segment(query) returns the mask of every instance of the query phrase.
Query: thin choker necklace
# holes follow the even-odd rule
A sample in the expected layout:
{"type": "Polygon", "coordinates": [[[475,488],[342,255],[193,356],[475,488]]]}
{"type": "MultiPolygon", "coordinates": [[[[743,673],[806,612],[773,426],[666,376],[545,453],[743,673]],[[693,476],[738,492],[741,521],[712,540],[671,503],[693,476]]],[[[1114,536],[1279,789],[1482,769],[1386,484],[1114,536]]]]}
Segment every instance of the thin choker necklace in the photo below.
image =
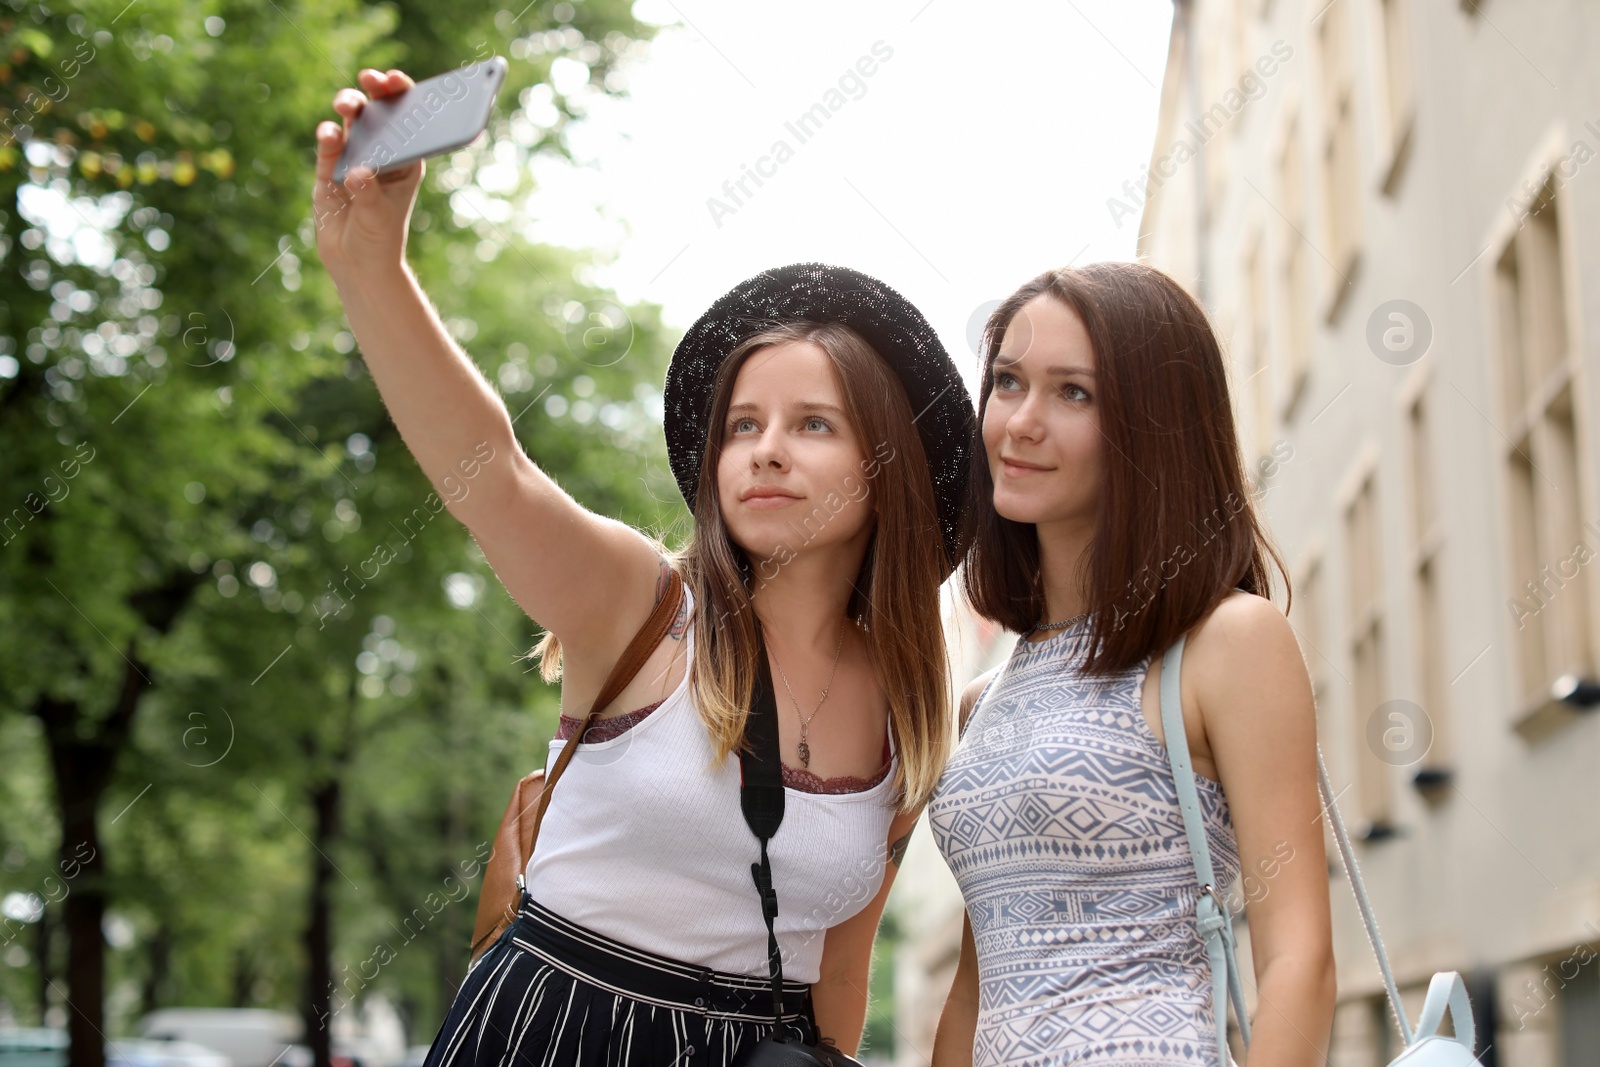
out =
{"type": "Polygon", "coordinates": [[[1057,630],[1064,629],[1087,617],[1090,613],[1086,611],[1065,621],[1051,623],[1047,623],[1042,621],[1036,625],[1035,631],[1046,630],[1057,630]]]}

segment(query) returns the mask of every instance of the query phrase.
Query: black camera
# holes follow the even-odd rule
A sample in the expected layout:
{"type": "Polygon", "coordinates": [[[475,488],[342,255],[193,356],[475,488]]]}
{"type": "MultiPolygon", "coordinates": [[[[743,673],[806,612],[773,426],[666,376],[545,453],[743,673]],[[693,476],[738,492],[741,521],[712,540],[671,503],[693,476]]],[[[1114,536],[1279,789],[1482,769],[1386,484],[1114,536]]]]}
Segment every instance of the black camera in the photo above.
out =
{"type": "Polygon", "coordinates": [[[859,1060],[847,1055],[819,1036],[808,1020],[803,1017],[793,1023],[785,1023],[767,1034],[740,1059],[737,1067],[863,1067],[859,1060]]]}

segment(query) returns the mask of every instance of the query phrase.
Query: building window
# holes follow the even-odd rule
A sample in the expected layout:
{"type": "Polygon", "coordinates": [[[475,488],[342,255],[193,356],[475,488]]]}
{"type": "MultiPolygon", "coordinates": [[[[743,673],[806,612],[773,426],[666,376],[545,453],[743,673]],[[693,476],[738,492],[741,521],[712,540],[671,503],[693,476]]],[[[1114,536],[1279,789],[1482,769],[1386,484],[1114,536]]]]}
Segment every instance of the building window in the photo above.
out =
{"type": "MultiPolygon", "coordinates": [[[[1327,655],[1326,631],[1323,624],[1325,603],[1324,590],[1324,568],[1320,559],[1313,559],[1304,567],[1300,576],[1294,583],[1289,620],[1296,634],[1306,666],[1312,690],[1319,743],[1330,736],[1329,712],[1326,706],[1330,689],[1328,674],[1332,668],[1327,655]]],[[[1338,861],[1338,848],[1330,819],[1323,818],[1324,844],[1330,878],[1338,877],[1342,869],[1338,861]]],[[[1336,769],[1337,752],[1323,754],[1328,766],[1330,778],[1334,783],[1341,814],[1348,808],[1348,798],[1337,784],[1342,777],[1336,769]]]]}
{"type": "Polygon", "coordinates": [[[1394,1023],[1391,1005],[1386,994],[1368,999],[1367,1006],[1371,1016],[1371,1028],[1372,1042],[1370,1050],[1374,1067],[1387,1067],[1394,1058],[1394,1023]]]}
{"type": "Polygon", "coordinates": [[[1304,389],[1309,365],[1311,330],[1304,179],[1299,121],[1297,117],[1289,123],[1278,164],[1282,206],[1280,236],[1283,321],[1285,325],[1284,363],[1285,379],[1282,406],[1285,421],[1289,420],[1304,389]]]}
{"type": "Polygon", "coordinates": [[[1265,456],[1271,449],[1273,426],[1271,411],[1272,374],[1269,344],[1269,318],[1266,273],[1262,240],[1259,235],[1252,240],[1245,265],[1246,307],[1241,330],[1245,347],[1243,369],[1248,376],[1245,380],[1242,401],[1247,414],[1248,426],[1241,438],[1245,445],[1247,457],[1253,461],[1265,456]]]}
{"type": "Polygon", "coordinates": [[[1410,442],[1413,551],[1411,561],[1412,592],[1415,609],[1415,649],[1424,710],[1432,729],[1432,742],[1415,771],[1414,783],[1426,790],[1446,784],[1450,759],[1449,684],[1444,663],[1439,559],[1443,532],[1437,502],[1429,404],[1425,390],[1408,406],[1407,433],[1410,442]]]}
{"type": "Polygon", "coordinates": [[[1327,254],[1332,266],[1327,297],[1326,321],[1334,322],[1353,281],[1359,256],[1360,206],[1354,111],[1355,80],[1350,46],[1349,5],[1335,3],[1328,6],[1317,25],[1318,48],[1322,69],[1322,128],[1321,159],[1325,233],[1327,237],[1327,254]]]}
{"type": "Polygon", "coordinates": [[[1322,624],[1323,570],[1320,560],[1314,560],[1305,569],[1300,579],[1295,583],[1289,616],[1297,635],[1306,664],[1319,720],[1322,716],[1322,706],[1328,691],[1326,675],[1328,669],[1322,624]]]}
{"type": "Polygon", "coordinates": [[[1385,78],[1385,118],[1389,159],[1383,181],[1383,191],[1391,196],[1398,186],[1410,145],[1414,118],[1414,85],[1411,61],[1411,39],[1409,21],[1409,0],[1378,0],[1380,9],[1380,27],[1385,78]]]}
{"type": "Polygon", "coordinates": [[[1594,663],[1588,574],[1581,568],[1596,549],[1588,535],[1600,530],[1600,524],[1583,524],[1579,470],[1580,430],[1573,402],[1576,359],[1570,340],[1559,213],[1553,183],[1548,179],[1527,207],[1528,213],[1500,253],[1494,274],[1503,437],[1499,439],[1510,508],[1510,619],[1518,660],[1518,728],[1531,740],[1566,719],[1566,710],[1549,698],[1552,682],[1562,674],[1592,675],[1594,663]]]}
{"type": "MultiPolygon", "coordinates": [[[[1200,47],[1198,55],[1201,97],[1193,101],[1193,126],[1205,134],[1199,145],[1200,162],[1203,169],[1207,217],[1214,220],[1221,215],[1221,207],[1234,180],[1235,170],[1230,161],[1234,151],[1236,118],[1223,101],[1224,92],[1234,84],[1230,58],[1220,47],[1200,47]]],[[[1215,33],[1223,28],[1213,23],[1215,33]]],[[[1202,41],[1209,39],[1208,34],[1200,37],[1202,41]]]]}
{"type": "Polygon", "coordinates": [[[1356,742],[1356,802],[1364,840],[1377,840],[1393,834],[1389,768],[1368,738],[1368,723],[1384,699],[1385,679],[1384,638],[1378,532],[1373,474],[1369,471],[1363,478],[1344,515],[1349,584],[1348,643],[1353,671],[1351,724],[1356,742]]]}
{"type": "Polygon", "coordinates": [[[1564,983],[1559,992],[1560,1039],[1561,1045],[1561,1067],[1592,1067],[1596,1049],[1600,1049],[1600,968],[1592,964],[1581,968],[1573,979],[1564,983]]]}
{"type": "Polygon", "coordinates": [[[1251,0],[1233,0],[1232,13],[1234,64],[1236,71],[1235,85],[1250,70],[1253,59],[1252,48],[1254,25],[1251,9],[1254,5],[1251,0]]]}
{"type": "Polygon", "coordinates": [[[1385,995],[1353,997],[1342,1001],[1336,1006],[1328,1063],[1358,1067],[1386,1067],[1392,1060],[1391,1050],[1394,1043],[1391,1033],[1394,1027],[1385,995]]]}

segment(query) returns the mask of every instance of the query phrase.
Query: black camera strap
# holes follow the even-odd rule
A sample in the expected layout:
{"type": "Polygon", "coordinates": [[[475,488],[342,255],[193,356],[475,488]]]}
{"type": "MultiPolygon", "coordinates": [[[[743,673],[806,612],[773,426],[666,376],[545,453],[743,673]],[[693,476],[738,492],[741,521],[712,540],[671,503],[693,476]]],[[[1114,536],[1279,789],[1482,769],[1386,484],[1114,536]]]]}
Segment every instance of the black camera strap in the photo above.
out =
{"type": "Polygon", "coordinates": [[[784,815],[785,795],[782,777],[777,710],[764,642],[760,642],[755,687],[746,725],[747,746],[740,749],[741,777],[741,807],[747,823],[760,842],[760,860],[751,865],[752,876],[760,897],[768,935],[769,964],[776,1025],[782,1027],[783,1006],[782,997],[783,976],[781,955],[774,929],[778,908],[767,844],[780,827],[784,815]]]}

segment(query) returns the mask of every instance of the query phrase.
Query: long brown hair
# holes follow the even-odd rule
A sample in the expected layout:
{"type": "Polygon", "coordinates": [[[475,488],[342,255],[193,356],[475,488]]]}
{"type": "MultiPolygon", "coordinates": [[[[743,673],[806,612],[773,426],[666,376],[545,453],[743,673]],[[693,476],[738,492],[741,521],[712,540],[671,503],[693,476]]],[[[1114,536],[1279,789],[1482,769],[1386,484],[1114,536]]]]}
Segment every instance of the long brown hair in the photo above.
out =
{"type": "MultiPolygon", "coordinates": [[[[929,468],[905,390],[889,366],[859,333],[841,324],[802,322],[777,326],[746,339],[722,362],[715,383],[689,542],[677,553],[666,553],[694,596],[695,647],[689,674],[695,701],[719,762],[741,746],[761,649],[751,594],[784,560],[752,560],[730,537],[719,505],[717,473],[735,378],[744,361],[759,350],[788,341],[813,343],[829,357],[840,383],[846,414],[868,453],[861,465],[862,480],[871,484],[875,507],[874,529],[846,613],[863,623],[870,660],[890,705],[889,722],[899,757],[895,780],[901,812],[925,806],[939,778],[952,733],[950,680],[939,593],[945,570],[945,555],[929,468]]],[[[559,676],[559,644],[547,633],[531,655],[542,656],[541,674],[548,682],[559,676]]],[[[831,520],[830,496],[800,525],[831,520]]]]}
{"type": "Polygon", "coordinates": [[[1011,323],[1023,305],[1044,294],[1078,314],[1093,345],[1101,435],[1100,492],[1095,532],[1078,574],[1091,613],[1082,672],[1101,675],[1127,669],[1164,649],[1208,614],[1235,586],[1270,598],[1269,558],[1279,571],[1292,603],[1287,570],[1257,517],[1237,440],[1226,374],[1218,342],[1201,307],[1168,274],[1139,263],[1107,262],[1046,272],[1024,285],[996,309],[984,328],[978,440],[973,450],[967,516],[971,541],[962,582],[974,611],[1024,635],[1035,628],[1045,607],[1036,526],[1004,519],[993,508],[993,483],[980,429],[993,385],[993,363],[1011,323]]]}

